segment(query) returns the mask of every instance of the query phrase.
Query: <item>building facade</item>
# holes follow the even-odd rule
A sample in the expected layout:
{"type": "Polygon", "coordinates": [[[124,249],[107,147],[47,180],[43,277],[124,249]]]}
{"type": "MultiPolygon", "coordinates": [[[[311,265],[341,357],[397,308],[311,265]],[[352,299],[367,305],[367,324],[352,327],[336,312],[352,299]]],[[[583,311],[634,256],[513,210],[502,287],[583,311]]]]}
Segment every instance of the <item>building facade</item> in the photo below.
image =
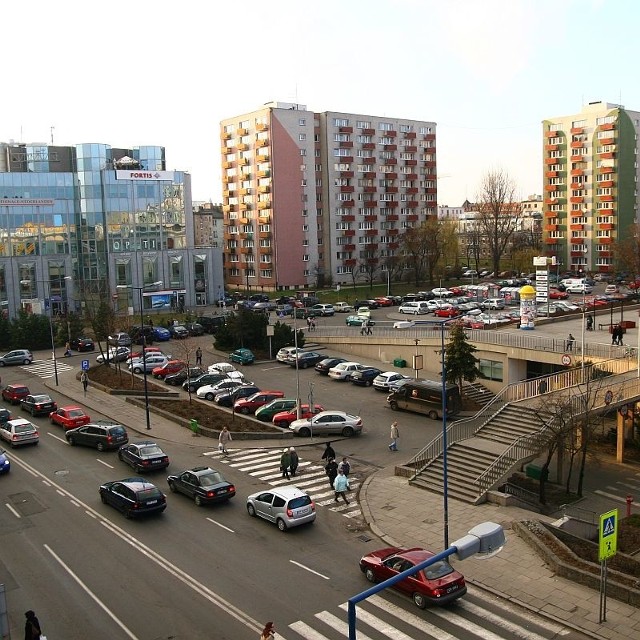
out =
{"type": "Polygon", "coordinates": [[[373,270],[384,271],[386,260],[398,256],[400,232],[437,214],[436,135],[433,122],[332,112],[315,113],[298,104],[270,103],[259,110],[224,120],[220,124],[223,189],[225,282],[231,287],[249,290],[278,290],[327,286],[331,284],[347,283],[373,270]]]}
{"type": "Polygon", "coordinates": [[[596,102],[585,105],[580,113],[543,120],[544,170],[544,237],[545,253],[557,259],[559,265],[573,272],[611,272],[614,267],[612,244],[627,233],[638,216],[638,196],[637,190],[639,174],[637,141],[640,128],[640,113],[628,110],[619,105],[596,102]]]}
{"type": "Polygon", "coordinates": [[[21,309],[36,312],[64,313],[68,309],[79,312],[89,300],[108,295],[117,311],[130,313],[143,307],[146,311],[195,306],[212,302],[221,282],[221,260],[216,273],[213,247],[194,247],[190,177],[188,173],[166,170],[164,147],[150,146],[121,149],[104,144],[82,144],[67,147],[39,144],[0,143],[0,306],[11,318],[21,309]]]}

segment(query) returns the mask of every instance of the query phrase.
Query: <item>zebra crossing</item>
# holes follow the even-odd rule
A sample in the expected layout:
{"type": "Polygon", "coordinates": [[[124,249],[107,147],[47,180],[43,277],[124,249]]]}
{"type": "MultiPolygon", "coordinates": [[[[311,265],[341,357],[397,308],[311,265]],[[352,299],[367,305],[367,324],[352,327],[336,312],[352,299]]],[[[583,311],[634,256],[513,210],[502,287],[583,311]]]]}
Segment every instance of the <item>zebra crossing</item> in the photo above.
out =
{"type": "Polygon", "coordinates": [[[317,506],[325,507],[347,518],[357,518],[363,516],[359,505],[356,500],[357,490],[361,483],[356,474],[350,474],[349,479],[350,491],[346,493],[350,504],[335,501],[335,493],[329,483],[323,464],[300,458],[296,476],[289,479],[283,478],[280,468],[280,462],[281,450],[249,449],[229,449],[226,456],[218,451],[207,452],[203,455],[217,457],[219,462],[237,470],[259,479],[272,486],[295,486],[309,494],[317,506]]]}
{"type": "MultiPolygon", "coordinates": [[[[410,601],[391,593],[387,596],[375,595],[356,606],[357,634],[358,640],[415,640],[429,638],[436,640],[468,640],[476,638],[482,640],[542,640],[569,635],[571,631],[559,623],[536,615],[504,601],[488,600],[481,596],[479,591],[469,587],[469,593],[449,608],[432,607],[422,611],[414,608],[410,601]]],[[[278,640],[334,640],[348,638],[348,603],[341,603],[334,611],[324,610],[317,613],[312,618],[291,623],[278,634],[278,640]]]]}
{"type": "Polygon", "coordinates": [[[34,360],[31,364],[20,366],[20,368],[40,378],[46,379],[54,377],[56,368],[59,374],[60,373],[74,369],[74,367],[59,359],[56,359],[55,364],[52,359],[50,360],[34,360]]]}
{"type": "Polygon", "coordinates": [[[627,500],[627,496],[633,496],[633,501],[631,505],[632,509],[640,510],[640,473],[635,474],[624,478],[616,482],[594,490],[593,493],[607,500],[626,505],[627,500]]]}

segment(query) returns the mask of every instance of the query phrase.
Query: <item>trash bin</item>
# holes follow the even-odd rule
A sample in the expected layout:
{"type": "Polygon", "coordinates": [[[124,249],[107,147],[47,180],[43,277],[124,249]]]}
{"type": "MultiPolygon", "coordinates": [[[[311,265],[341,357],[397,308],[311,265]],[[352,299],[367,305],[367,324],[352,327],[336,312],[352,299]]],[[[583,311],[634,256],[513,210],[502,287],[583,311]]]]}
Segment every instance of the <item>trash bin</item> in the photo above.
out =
{"type": "Polygon", "coordinates": [[[190,428],[194,433],[198,433],[199,429],[198,421],[195,419],[190,419],[189,424],[190,424],[190,428]]]}
{"type": "Polygon", "coordinates": [[[536,480],[540,480],[541,474],[541,467],[537,465],[533,464],[528,464],[525,468],[525,473],[526,477],[531,478],[536,480]]]}
{"type": "Polygon", "coordinates": [[[394,367],[401,368],[405,368],[406,366],[406,360],[400,358],[396,358],[393,362],[394,367]]]}

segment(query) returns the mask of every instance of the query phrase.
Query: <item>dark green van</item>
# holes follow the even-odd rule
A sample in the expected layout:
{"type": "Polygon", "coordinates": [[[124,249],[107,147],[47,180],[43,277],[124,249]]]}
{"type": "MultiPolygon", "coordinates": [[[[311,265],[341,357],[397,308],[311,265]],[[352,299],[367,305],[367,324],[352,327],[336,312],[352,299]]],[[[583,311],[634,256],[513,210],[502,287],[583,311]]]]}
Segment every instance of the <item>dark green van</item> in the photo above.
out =
{"type": "MultiPolygon", "coordinates": [[[[398,386],[398,388],[388,395],[387,401],[392,410],[404,410],[424,414],[433,420],[442,419],[442,385],[436,381],[408,380],[398,386]]],[[[457,385],[446,384],[446,414],[448,418],[457,415],[461,408],[461,398],[457,385]]]]}

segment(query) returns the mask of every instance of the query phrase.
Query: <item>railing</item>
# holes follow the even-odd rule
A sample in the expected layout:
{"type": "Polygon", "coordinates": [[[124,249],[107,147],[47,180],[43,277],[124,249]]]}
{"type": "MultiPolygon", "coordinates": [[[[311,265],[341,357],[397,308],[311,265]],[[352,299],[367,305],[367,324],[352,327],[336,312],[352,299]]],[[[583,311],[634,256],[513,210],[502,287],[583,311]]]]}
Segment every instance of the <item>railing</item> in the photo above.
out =
{"type": "Polygon", "coordinates": [[[516,497],[528,504],[537,508],[539,507],[539,497],[536,493],[514,484],[507,482],[502,487],[503,492],[516,497]]]}

